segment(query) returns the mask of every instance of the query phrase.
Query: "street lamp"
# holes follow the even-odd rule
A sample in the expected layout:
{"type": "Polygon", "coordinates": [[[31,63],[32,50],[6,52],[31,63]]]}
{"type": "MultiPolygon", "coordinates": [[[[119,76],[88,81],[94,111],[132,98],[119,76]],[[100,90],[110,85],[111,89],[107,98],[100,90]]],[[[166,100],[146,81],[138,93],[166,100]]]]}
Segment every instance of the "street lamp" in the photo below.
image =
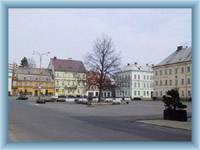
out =
{"type": "Polygon", "coordinates": [[[40,96],[41,82],[41,68],[42,60],[42,56],[47,56],[47,55],[51,53],[49,52],[41,53],[37,51],[33,51],[33,55],[38,55],[40,58],[40,67],[39,80],[39,91],[38,98],[40,101],[40,96]]]}

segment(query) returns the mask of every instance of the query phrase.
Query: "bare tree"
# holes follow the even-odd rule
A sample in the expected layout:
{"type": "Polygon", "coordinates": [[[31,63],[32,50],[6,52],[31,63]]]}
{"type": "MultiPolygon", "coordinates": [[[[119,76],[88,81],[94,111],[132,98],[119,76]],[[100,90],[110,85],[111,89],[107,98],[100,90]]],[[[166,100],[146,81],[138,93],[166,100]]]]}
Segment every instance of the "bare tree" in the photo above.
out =
{"type": "Polygon", "coordinates": [[[28,58],[28,67],[31,68],[35,68],[36,67],[36,63],[34,59],[32,58],[28,58]]]}
{"type": "Polygon", "coordinates": [[[94,44],[92,52],[87,54],[86,58],[86,62],[85,62],[88,68],[92,71],[94,71],[98,73],[99,75],[96,82],[99,90],[99,95],[98,100],[100,103],[102,95],[102,91],[105,87],[105,81],[106,77],[112,76],[115,72],[119,70],[120,65],[120,61],[121,59],[119,54],[117,54],[115,49],[114,48],[113,44],[112,39],[105,35],[104,34],[101,38],[97,38],[94,44]]]}

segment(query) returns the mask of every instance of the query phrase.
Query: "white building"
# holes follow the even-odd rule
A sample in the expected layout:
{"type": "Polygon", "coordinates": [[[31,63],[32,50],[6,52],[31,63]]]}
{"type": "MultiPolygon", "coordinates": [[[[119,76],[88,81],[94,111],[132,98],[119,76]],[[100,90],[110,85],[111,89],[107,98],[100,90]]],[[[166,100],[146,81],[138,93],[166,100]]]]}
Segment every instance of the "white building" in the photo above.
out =
{"type": "Polygon", "coordinates": [[[179,90],[179,94],[181,98],[186,99],[188,99],[192,97],[192,50],[190,46],[190,48],[179,46],[175,52],[174,52],[158,64],[157,65],[153,67],[154,73],[154,96],[160,98],[164,95],[165,95],[167,91],[176,88],[179,90]]]}
{"type": "Polygon", "coordinates": [[[8,95],[12,95],[12,80],[13,74],[14,64],[8,64],[8,95]]]}
{"type": "Polygon", "coordinates": [[[138,97],[142,98],[147,99],[151,98],[153,91],[153,73],[152,66],[147,64],[145,66],[141,66],[136,63],[132,64],[129,64],[122,69],[121,71],[116,74],[116,90],[115,88],[116,97],[129,97],[133,98],[138,97]]]}

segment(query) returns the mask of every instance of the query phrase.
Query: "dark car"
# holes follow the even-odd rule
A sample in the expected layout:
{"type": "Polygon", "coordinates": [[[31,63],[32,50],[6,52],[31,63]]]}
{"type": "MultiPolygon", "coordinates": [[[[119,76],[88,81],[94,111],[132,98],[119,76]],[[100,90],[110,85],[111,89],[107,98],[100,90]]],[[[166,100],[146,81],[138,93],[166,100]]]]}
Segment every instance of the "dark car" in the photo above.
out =
{"type": "Polygon", "coordinates": [[[38,98],[36,101],[36,103],[45,104],[46,102],[44,98],[38,98]]]}
{"type": "Polygon", "coordinates": [[[64,95],[59,95],[61,96],[58,96],[57,102],[66,102],[66,98],[68,98],[64,95]]]}
{"type": "Polygon", "coordinates": [[[25,95],[21,95],[15,100],[28,100],[28,97],[25,95]]]}
{"type": "Polygon", "coordinates": [[[141,98],[139,97],[134,97],[133,100],[141,100],[141,98]]]}

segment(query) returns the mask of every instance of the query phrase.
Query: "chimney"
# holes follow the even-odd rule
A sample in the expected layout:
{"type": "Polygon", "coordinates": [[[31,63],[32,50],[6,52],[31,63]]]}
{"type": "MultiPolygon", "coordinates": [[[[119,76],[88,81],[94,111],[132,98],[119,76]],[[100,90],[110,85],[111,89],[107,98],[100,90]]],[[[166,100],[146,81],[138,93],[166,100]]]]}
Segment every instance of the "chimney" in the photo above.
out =
{"type": "Polygon", "coordinates": [[[183,46],[178,46],[177,49],[177,51],[179,51],[183,49],[183,46]]]}
{"type": "Polygon", "coordinates": [[[72,60],[71,56],[70,58],[69,56],[68,60],[72,60]]]}
{"type": "Polygon", "coordinates": [[[56,59],[58,58],[54,56],[54,59],[56,59]]]}
{"type": "Polygon", "coordinates": [[[137,65],[139,63],[136,62],[133,64],[137,65]]]}
{"type": "Polygon", "coordinates": [[[146,64],[146,66],[149,66],[149,64],[146,64]]]}
{"type": "Polygon", "coordinates": [[[131,65],[129,64],[128,62],[127,66],[131,65]]]}

